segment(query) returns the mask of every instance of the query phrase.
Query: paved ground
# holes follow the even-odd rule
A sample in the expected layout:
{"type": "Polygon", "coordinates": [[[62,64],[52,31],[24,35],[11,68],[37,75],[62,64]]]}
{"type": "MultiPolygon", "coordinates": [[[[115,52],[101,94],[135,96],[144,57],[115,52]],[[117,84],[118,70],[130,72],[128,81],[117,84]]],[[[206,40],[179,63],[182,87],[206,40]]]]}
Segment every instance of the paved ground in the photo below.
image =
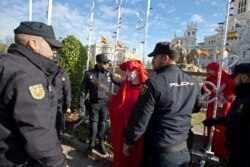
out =
{"type": "Polygon", "coordinates": [[[85,154],[87,147],[87,145],[80,142],[75,139],[72,139],[72,137],[68,135],[63,135],[62,137],[62,141],[63,145],[62,146],[65,154],[66,154],[68,162],[68,165],[71,167],[111,167],[112,165],[112,155],[109,154],[105,156],[103,156],[94,150],[93,155],[88,157],[85,154]]]}
{"type": "MultiPolygon", "coordinates": [[[[112,155],[111,153],[105,156],[103,156],[97,152],[95,150],[93,156],[89,157],[85,156],[86,148],[87,150],[87,145],[82,143],[68,135],[62,135],[62,140],[64,152],[66,154],[69,166],[72,167],[111,167],[112,165],[112,155]]],[[[201,134],[202,130],[195,130],[195,135],[193,141],[193,151],[192,149],[193,157],[192,155],[193,160],[191,165],[189,166],[192,167],[196,167],[200,166],[201,160],[202,156],[203,158],[203,153],[200,152],[200,148],[202,148],[203,142],[204,144],[201,134]]],[[[215,159],[210,160],[210,165],[206,165],[209,167],[214,167],[218,166],[218,160],[215,156],[215,159]]]]}

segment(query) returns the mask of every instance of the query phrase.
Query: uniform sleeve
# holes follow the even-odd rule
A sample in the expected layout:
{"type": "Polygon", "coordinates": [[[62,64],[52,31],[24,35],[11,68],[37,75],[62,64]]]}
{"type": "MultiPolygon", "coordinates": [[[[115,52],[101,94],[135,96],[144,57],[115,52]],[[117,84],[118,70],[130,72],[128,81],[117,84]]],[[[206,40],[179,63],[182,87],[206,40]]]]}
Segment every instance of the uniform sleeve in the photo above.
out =
{"type": "Polygon", "coordinates": [[[89,88],[88,79],[88,72],[85,72],[84,78],[82,82],[80,95],[79,100],[79,105],[80,109],[84,110],[83,109],[85,108],[84,104],[86,96],[86,94],[89,88]]]}
{"type": "Polygon", "coordinates": [[[116,78],[113,73],[109,73],[111,74],[111,78],[112,82],[118,86],[120,86],[123,82],[123,80],[119,78],[116,78]]]}
{"type": "Polygon", "coordinates": [[[152,114],[153,114],[156,102],[155,100],[156,98],[156,92],[150,81],[148,80],[142,87],[141,92],[140,90],[140,95],[132,111],[131,117],[130,117],[127,128],[125,130],[125,143],[128,145],[133,145],[136,140],[145,132],[147,126],[152,114]]]}
{"type": "Polygon", "coordinates": [[[249,157],[250,157],[250,130],[249,131],[250,127],[250,123],[249,125],[250,117],[250,104],[248,103],[245,107],[244,112],[246,113],[245,120],[245,128],[244,133],[246,133],[244,140],[245,142],[243,147],[241,148],[244,148],[243,152],[244,158],[243,157],[244,161],[243,166],[245,167],[249,167],[250,165],[249,157]]]}
{"type": "Polygon", "coordinates": [[[202,106],[201,93],[202,92],[198,90],[200,90],[200,88],[198,84],[197,82],[198,92],[196,98],[195,104],[194,108],[193,113],[195,113],[199,112],[202,106]]]}
{"type": "Polygon", "coordinates": [[[65,94],[64,98],[65,96],[66,107],[69,108],[71,107],[72,96],[71,92],[71,88],[70,79],[66,71],[64,71],[65,80],[64,82],[64,86],[63,84],[64,88],[64,96],[65,94]]]}
{"type": "Polygon", "coordinates": [[[19,128],[21,136],[22,136],[26,150],[30,156],[37,160],[47,167],[66,167],[66,158],[62,151],[61,145],[56,133],[55,124],[55,118],[56,106],[54,112],[52,109],[51,102],[51,98],[47,83],[37,80],[30,78],[30,76],[22,76],[24,77],[19,77],[13,81],[13,86],[10,90],[8,96],[10,97],[12,104],[13,117],[17,127],[19,128]]]}

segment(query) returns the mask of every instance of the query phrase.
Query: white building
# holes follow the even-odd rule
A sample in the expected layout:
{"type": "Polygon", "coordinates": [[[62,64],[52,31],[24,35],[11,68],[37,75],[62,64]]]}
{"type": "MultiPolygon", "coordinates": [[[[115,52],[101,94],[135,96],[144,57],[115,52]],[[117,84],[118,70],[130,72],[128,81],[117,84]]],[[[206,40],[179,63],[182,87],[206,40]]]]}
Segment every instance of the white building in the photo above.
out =
{"type": "MultiPolygon", "coordinates": [[[[241,0],[230,3],[233,8],[230,12],[228,28],[228,37],[226,43],[229,45],[225,46],[231,49],[231,50],[230,54],[239,56],[239,58],[238,63],[249,62],[250,62],[250,0],[241,0]],[[229,34],[231,34],[230,36],[229,38],[229,34]]],[[[202,48],[206,49],[210,53],[210,57],[200,57],[199,61],[202,68],[212,61],[218,61],[219,56],[216,56],[216,48],[222,48],[223,42],[223,36],[224,32],[222,31],[218,31],[216,35],[207,36],[204,38],[204,42],[199,44],[197,48],[202,48]]],[[[221,30],[224,28],[220,27],[217,29],[221,30]]]]}
{"type": "Polygon", "coordinates": [[[187,52],[190,52],[191,50],[196,48],[196,43],[197,37],[196,39],[197,31],[197,27],[196,23],[192,23],[188,25],[187,24],[187,28],[185,34],[184,32],[184,36],[178,36],[174,35],[174,39],[173,37],[172,42],[178,43],[182,45],[186,50],[187,48],[187,52]]]}

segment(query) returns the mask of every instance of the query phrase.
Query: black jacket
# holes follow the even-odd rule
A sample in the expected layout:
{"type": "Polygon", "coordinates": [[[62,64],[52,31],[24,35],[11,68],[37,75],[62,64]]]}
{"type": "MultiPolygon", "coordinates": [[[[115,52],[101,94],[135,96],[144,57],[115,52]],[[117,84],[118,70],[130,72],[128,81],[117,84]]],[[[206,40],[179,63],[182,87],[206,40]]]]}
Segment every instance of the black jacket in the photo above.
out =
{"type": "Polygon", "coordinates": [[[236,92],[236,97],[230,108],[226,117],[223,117],[217,118],[217,124],[225,125],[226,127],[225,133],[226,137],[226,146],[231,153],[231,157],[234,161],[236,159],[238,166],[246,167],[250,167],[250,159],[249,161],[250,155],[250,101],[250,85],[249,83],[247,84],[242,84],[237,86],[236,89],[235,94],[236,92]]]}
{"type": "Polygon", "coordinates": [[[4,162],[4,166],[11,166],[24,163],[30,156],[37,160],[45,166],[56,167],[66,167],[66,158],[62,151],[60,143],[58,139],[55,127],[55,122],[57,106],[57,98],[56,93],[49,79],[56,71],[57,66],[50,60],[20,45],[12,44],[8,51],[12,55],[6,55],[0,59],[0,122],[0,161],[4,162]]]}
{"type": "Polygon", "coordinates": [[[71,106],[72,97],[71,92],[71,88],[70,81],[69,77],[67,73],[64,69],[59,66],[58,67],[57,71],[52,81],[52,83],[55,88],[57,93],[58,101],[59,105],[63,105],[63,109],[72,107],[71,106]]]}
{"type": "Polygon", "coordinates": [[[181,71],[176,65],[168,65],[158,71],[156,75],[151,76],[142,87],[139,98],[133,109],[128,125],[125,131],[125,143],[128,145],[132,145],[144,132],[144,137],[145,143],[158,148],[169,147],[183,142],[187,140],[190,128],[191,128],[191,114],[194,110],[196,112],[200,110],[201,103],[200,94],[200,87],[194,78],[181,71]]]}
{"type": "Polygon", "coordinates": [[[113,74],[113,73],[107,70],[99,70],[96,65],[95,68],[91,70],[85,72],[84,78],[82,82],[82,84],[79,102],[79,106],[82,110],[84,107],[84,103],[86,99],[86,96],[89,92],[89,98],[91,103],[94,103],[101,99],[107,99],[110,97],[111,93],[111,89],[112,83],[113,83],[119,86],[120,85],[122,84],[123,80],[116,78],[113,74]]]}

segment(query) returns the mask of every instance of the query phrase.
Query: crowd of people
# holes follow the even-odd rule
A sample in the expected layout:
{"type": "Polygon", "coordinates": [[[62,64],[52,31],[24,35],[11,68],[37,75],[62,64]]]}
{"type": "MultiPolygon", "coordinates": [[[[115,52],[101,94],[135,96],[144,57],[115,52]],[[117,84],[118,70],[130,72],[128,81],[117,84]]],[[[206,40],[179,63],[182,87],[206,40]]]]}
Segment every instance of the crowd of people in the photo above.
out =
{"type": "MultiPolygon", "coordinates": [[[[190,133],[192,113],[200,112],[202,105],[202,93],[209,91],[211,101],[206,108],[206,118],[203,122],[205,127],[204,136],[206,144],[210,135],[210,127],[215,126],[212,150],[224,165],[231,167],[250,167],[250,147],[250,63],[236,64],[230,75],[226,70],[221,70],[221,81],[220,88],[216,89],[210,85],[205,85],[201,88],[195,78],[182,71],[177,65],[180,49],[177,44],[169,42],[159,42],[148,56],[152,58],[152,66],[155,74],[148,76],[147,71],[140,60],[133,58],[125,61],[119,65],[120,69],[125,75],[121,78],[117,78],[114,73],[108,70],[110,59],[104,54],[96,54],[96,64],[94,68],[89,70],[84,73],[79,100],[79,112],[83,115],[89,110],[89,145],[85,155],[91,155],[95,149],[104,156],[107,152],[103,142],[108,118],[110,119],[111,142],[113,147],[114,157],[112,167],[185,167],[189,165],[190,159],[190,154],[187,141],[190,133]],[[115,95],[112,90],[112,83],[120,87],[115,95]],[[214,107],[215,100],[218,100],[218,107],[214,107]]],[[[22,23],[14,30],[15,38],[15,43],[10,45],[8,52],[0,57],[0,167],[27,167],[37,164],[47,167],[68,167],[66,157],[63,153],[60,140],[60,134],[64,112],[71,113],[71,93],[70,80],[68,74],[60,65],[60,59],[56,51],[64,46],[56,40],[53,27],[40,22],[28,21],[22,23]]],[[[216,61],[207,65],[207,74],[206,81],[216,85],[220,74],[220,65],[216,61]]]]}

